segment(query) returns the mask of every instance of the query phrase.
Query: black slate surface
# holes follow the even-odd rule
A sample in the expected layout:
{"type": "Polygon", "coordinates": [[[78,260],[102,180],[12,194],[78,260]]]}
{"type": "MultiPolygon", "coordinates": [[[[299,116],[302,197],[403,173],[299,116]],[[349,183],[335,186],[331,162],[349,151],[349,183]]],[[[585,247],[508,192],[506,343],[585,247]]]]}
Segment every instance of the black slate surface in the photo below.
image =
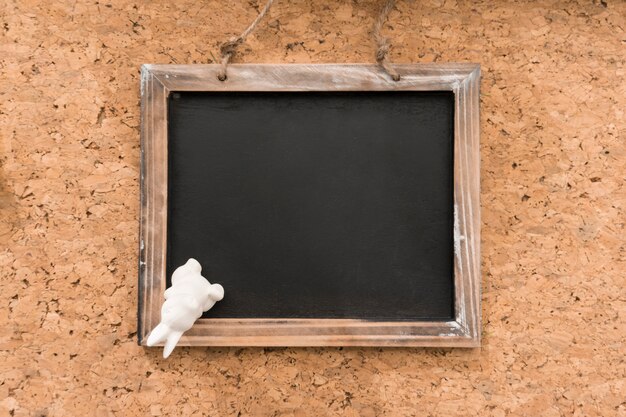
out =
{"type": "Polygon", "coordinates": [[[454,299],[453,266],[453,158],[454,96],[451,92],[249,93],[172,93],[168,99],[169,113],[168,277],[191,256],[201,262],[205,278],[223,285],[227,296],[204,316],[210,317],[283,318],[361,318],[371,320],[452,319],[454,299]]]}

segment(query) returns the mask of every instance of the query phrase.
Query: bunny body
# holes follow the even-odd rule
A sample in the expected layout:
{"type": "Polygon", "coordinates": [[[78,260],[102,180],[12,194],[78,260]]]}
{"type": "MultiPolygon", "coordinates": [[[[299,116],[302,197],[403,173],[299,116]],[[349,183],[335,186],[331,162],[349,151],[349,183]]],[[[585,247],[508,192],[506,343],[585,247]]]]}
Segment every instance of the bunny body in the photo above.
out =
{"type": "Polygon", "coordinates": [[[164,292],[165,301],[161,310],[161,322],[150,334],[147,341],[147,346],[153,346],[158,343],[165,342],[163,357],[167,358],[175,347],[184,332],[191,328],[196,320],[201,317],[203,312],[208,310],[224,297],[224,288],[219,284],[212,284],[201,275],[201,265],[193,258],[188,260],[186,264],[176,269],[172,276],[172,286],[164,292]]]}

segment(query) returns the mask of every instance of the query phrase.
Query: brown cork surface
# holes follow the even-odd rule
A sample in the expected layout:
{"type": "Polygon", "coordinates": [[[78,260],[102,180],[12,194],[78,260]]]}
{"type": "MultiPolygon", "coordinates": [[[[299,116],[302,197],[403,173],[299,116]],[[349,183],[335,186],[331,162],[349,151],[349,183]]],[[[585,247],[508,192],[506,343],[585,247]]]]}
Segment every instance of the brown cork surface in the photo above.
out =
{"type": "MultiPolygon", "coordinates": [[[[217,57],[218,43],[246,27],[262,4],[257,1],[3,0],[0,15],[0,416],[128,416],[132,415],[235,416],[615,416],[626,416],[626,69],[626,2],[615,0],[567,2],[423,1],[400,0],[383,31],[392,38],[392,62],[477,62],[482,64],[482,234],[484,339],[482,349],[250,349],[180,348],[165,362],[160,350],[137,347],[136,335],[139,139],[139,66],[144,63],[207,63],[217,57]]],[[[233,61],[283,63],[372,62],[375,46],[368,33],[380,1],[315,0],[277,1],[264,22],[242,47],[233,61]]]]}

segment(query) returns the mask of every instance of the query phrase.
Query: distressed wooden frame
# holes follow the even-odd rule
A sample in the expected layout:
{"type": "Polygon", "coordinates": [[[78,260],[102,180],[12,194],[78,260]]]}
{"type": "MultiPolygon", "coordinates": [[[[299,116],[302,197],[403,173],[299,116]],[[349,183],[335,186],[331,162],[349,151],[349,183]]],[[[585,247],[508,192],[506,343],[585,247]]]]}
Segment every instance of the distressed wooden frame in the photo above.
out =
{"type": "Polygon", "coordinates": [[[141,75],[141,196],[139,276],[138,341],[143,346],[150,331],[158,324],[166,283],[167,182],[167,96],[173,91],[310,91],[445,90],[455,92],[454,163],[455,321],[379,322],[354,319],[201,319],[181,338],[179,345],[188,346],[410,346],[475,347],[480,346],[481,326],[480,268],[479,135],[479,90],[480,68],[478,64],[411,64],[395,66],[402,79],[396,83],[376,65],[359,64],[343,65],[273,65],[230,65],[228,81],[222,82],[217,79],[220,65],[143,65],[141,75]]]}

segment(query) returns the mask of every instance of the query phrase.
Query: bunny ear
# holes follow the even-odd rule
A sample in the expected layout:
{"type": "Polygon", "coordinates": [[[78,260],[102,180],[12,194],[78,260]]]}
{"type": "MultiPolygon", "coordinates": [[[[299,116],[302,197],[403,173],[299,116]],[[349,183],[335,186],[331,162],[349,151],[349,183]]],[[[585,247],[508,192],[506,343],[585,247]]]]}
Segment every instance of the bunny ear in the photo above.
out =
{"type": "Polygon", "coordinates": [[[184,332],[176,331],[172,331],[167,335],[167,340],[164,347],[163,354],[163,358],[168,358],[178,342],[181,337],[183,333],[184,332]]]}
{"type": "Polygon", "coordinates": [[[167,338],[170,331],[169,327],[165,323],[160,323],[157,327],[153,329],[148,338],[147,343],[146,341],[147,346],[153,346],[163,341],[167,338]]]}
{"type": "Polygon", "coordinates": [[[165,344],[163,352],[163,357],[165,358],[169,357],[178,342],[182,336],[183,332],[181,331],[176,331],[172,330],[169,326],[161,322],[150,334],[146,343],[148,347],[149,346],[153,346],[161,342],[165,341],[165,344]]]}

